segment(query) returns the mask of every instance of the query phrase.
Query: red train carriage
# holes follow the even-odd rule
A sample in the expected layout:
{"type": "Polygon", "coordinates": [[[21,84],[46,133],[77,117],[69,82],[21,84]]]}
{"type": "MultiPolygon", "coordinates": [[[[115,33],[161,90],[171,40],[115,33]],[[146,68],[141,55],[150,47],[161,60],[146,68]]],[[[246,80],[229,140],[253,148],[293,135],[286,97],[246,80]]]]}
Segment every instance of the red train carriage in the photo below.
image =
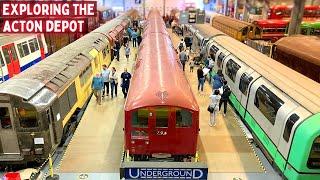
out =
{"type": "MultiPolygon", "coordinates": [[[[292,9],[292,6],[282,5],[278,5],[270,7],[268,14],[268,19],[277,19],[290,18],[292,9]]],[[[303,17],[306,18],[319,18],[320,16],[320,6],[314,5],[306,5],[304,8],[304,13],[303,17]]]]}
{"type": "Polygon", "coordinates": [[[274,19],[270,19],[268,20],[257,20],[253,22],[254,25],[260,28],[262,32],[261,35],[261,39],[265,40],[269,40],[273,42],[274,42],[281,38],[285,36],[287,25],[288,27],[289,21],[290,20],[274,19]]]}
{"type": "Polygon", "coordinates": [[[159,20],[155,18],[151,18],[148,22],[137,60],[134,73],[125,105],[125,148],[133,157],[145,157],[142,159],[149,159],[150,157],[165,158],[172,157],[179,161],[184,157],[189,157],[195,155],[197,147],[197,141],[199,130],[199,107],[181,67],[169,36],[162,32],[165,28],[163,21],[159,24],[159,20]]]}

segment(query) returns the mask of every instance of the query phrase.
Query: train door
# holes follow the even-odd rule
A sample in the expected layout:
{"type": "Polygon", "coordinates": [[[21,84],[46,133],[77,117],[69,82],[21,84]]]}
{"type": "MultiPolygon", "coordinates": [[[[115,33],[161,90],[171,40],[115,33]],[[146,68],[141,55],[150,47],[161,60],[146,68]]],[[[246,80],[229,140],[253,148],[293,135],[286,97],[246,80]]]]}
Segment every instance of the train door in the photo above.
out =
{"type": "Polygon", "coordinates": [[[8,73],[10,78],[14,76],[15,75],[20,73],[20,65],[16,51],[13,43],[8,45],[2,46],[2,49],[6,63],[7,63],[8,73]]]}
{"type": "Polygon", "coordinates": [[[246,71],[248,67],[239,60],[234,56],[232,55],[228,55],[224,61],[223,70],[224,78],[228,81],[228,85],[229,85],[233,93],[230,97],[230,100],[238,112],[239,112],[240,108],[241,108],[240,101],[241,97],[241,93],[239,89],[239,83],[241,75],[242,74],[246,71]]]}
{"type": "Polygon", "coordinates": [[[14,124],[13,114],[12,109],[10,104],[6,103],[1,103],[0,106],[0,139],[2,148],[0,154],[8,154],[13,155],[20,154],[20,151],[18,143],[17,135],[15,131],[14,124]]]}
{"type": "Polygon", "coordinates": [[[247,103],[249,92],[250,87],[253,82],[258,78],[260,77],[260,74],[259,74],[250,68],[247,69],[247,70],[243,72],[243,71],[239,73],[240,78],[239,85],[236,87],[239,89],[238,94],[240,100],[239,113],[243,119],[244,117],[245,114],[247,103]]]}
{"type": "Polygon", "coordinates": [[[0,83],[4,82],[5,80],[5,74],[8,74],[4,71],[6,70],[6,66],[4,62],[4,60],[2,56],[1,49],[0,50],[0,64],[1,62],[0,67],[0,83]]]}
{"type": "Polygon", "coordinates": [[[172,127],[172,116],[171,109],[167,107],[157,107],[152,110],[153,118],[151,118],[151,129],[153,130],[151,138],[151,142],[155,144],[151,144],[150,148],[154,148],[160,153],[169,153],[168,151],[170,147],[168,147],[168,142],[170,142],[170,137],[171,135],[170,130],[172,127]]]}
{"type": "Polygon", "coordinates": [[[42,60],[45,59],[45,55],[43,42],[41,36],[41,34],[38,34],[37,37],[39,44],[40,48],[41,58],[42,60]]]}
{"type": "Polygon", "coordinates": [[[299,107],[293,110],[293,112],[289,113],[283,122],[282,129],[279,142],[277,146],[279,151],[283,156],[286,160],[287,159],[289,151],[295,130],[301,122],[311,116],[312,114],[303,108],[304,107],[299,106],[299,107]]]}

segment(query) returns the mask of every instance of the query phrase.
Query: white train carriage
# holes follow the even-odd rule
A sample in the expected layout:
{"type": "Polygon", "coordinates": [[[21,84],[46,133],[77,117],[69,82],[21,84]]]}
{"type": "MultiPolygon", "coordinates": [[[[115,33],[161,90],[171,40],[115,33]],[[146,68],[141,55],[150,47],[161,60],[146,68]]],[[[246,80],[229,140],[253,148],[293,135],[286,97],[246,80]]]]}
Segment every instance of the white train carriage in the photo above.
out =
{"type": "Polygon", "coordinates": [[[0,60],[1,64],[0,69],[0,83],[5,81],[17,74],[23,71],[42,60],[48,55],[48,50],[44,35],[42,34],[24,34],[14,35],[0,34],[0,60]]]}

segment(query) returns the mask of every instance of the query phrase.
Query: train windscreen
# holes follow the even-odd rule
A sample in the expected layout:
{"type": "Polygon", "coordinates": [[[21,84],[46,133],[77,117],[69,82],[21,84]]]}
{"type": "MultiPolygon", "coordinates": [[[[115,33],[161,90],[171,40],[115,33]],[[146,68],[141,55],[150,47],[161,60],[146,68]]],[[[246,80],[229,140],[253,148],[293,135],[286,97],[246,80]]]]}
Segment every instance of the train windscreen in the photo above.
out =
{"type": "Polygon", "coordinates": [[[307,164],[308,168],[313,169],[320,169],[320,136],[318,136],[314,141],[310,152],[307,164]]]}

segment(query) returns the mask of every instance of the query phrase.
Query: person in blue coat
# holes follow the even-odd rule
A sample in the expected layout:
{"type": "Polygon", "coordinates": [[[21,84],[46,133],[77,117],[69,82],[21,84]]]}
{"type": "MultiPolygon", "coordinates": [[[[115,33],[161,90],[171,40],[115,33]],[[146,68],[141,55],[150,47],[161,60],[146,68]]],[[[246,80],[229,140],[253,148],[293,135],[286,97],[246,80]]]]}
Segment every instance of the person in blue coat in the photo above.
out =
{"type": "Polygon", "coordinates": [[[212,82],[213,91],[215,90],[219,90],[223,85],[224,80],[222,72],[222,70],[218,70],[217,74],[215,74],[212,78],[211,82],[212,82]]]}
{"type": "Polygon", "coordinates": [[[96,97],[96,100],[99,105],[101,105],[101,95],[104,83],[103,79],[101,75],[102,74],[97,73],[95,77],[94,76],[92,82],[91,87],[93,92],[95,97],[96,97]]]}

